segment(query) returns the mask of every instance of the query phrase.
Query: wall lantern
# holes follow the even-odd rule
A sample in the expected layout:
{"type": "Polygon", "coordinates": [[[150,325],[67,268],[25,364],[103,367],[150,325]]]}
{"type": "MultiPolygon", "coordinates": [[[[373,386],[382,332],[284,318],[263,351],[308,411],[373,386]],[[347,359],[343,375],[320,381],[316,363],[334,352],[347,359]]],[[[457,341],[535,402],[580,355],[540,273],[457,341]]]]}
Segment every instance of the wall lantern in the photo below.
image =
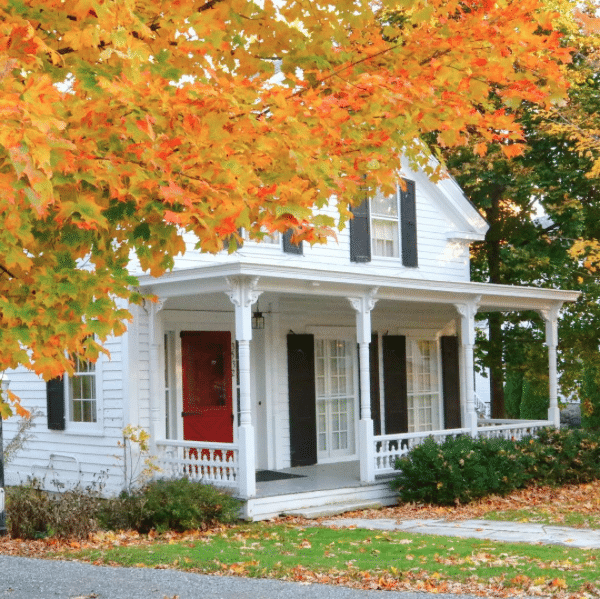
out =
{"type": "Polygon", "coordinates": [[[258,301],[257,302],[256,307],[256,311],[252,315],[252,330],[260,330],[264,329],[265,323],[265,319],[262,312],[260,311],[258,301]]]}

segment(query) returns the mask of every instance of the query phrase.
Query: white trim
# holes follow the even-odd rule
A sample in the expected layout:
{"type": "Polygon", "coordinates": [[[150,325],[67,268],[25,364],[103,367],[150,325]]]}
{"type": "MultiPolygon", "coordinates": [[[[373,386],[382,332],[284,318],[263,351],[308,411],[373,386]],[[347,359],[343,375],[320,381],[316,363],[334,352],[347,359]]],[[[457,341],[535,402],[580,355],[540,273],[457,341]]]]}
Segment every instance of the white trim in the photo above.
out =
{"type": "MultiPolygon", "coordinates": [[[[162,297],[185,296],[227,291],[226,277],[238,275],[260,276],[260,287],[263,292],[298,293],[308,296],[346,297],[374,287],[379,287],[377,299],[426,303],[439,303],[450,304],[467,301],[481,295],[480,311],[529,309],[538,310],[552,307],[556,302],[576,301],[581,292],[553,289],[458,281],[426,280],[395,275],[374,275],[365,271],[364,266],[340,265],[334,270],[325,270],[318,265],[264,264],[245,259],[241,259],[233,263],[223,263],[173,271],[164,275],[159,280],[143,274],[139,278],[141,287],[162,297]],[[312,282],[318,283],[308,294],[306,285],[312,282]]],[[[398,269],[402,271],[415,269],[398,269]]]]}

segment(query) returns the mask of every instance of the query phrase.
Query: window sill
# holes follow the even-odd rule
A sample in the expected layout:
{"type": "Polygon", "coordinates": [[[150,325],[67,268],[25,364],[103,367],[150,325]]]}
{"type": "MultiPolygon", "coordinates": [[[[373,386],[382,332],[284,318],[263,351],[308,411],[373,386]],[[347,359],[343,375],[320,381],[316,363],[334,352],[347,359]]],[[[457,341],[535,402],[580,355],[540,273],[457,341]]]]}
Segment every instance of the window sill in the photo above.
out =
{"type": "Polygon", "coordinates": [[[102,426],[97,423],[87,426],[82,423],[69,423],[66,427],[63,432],[69,435],[76,436],[76,435],[89,436],[100,437],[105,436],[105,432],[102,426]]]}

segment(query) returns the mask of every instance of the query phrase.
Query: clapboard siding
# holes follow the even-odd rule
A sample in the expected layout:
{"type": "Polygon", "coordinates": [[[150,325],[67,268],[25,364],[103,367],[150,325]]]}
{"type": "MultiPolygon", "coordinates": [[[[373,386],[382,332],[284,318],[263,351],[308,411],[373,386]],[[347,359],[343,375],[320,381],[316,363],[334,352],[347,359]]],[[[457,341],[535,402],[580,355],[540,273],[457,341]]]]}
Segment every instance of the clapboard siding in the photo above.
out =
{"type": "MultiPolygon", "coordinates": [[[[103,355],[99,359],[96,378],[99,424],[78,432],[69,421],[64,431],[49,430],[47,425],[46,404],[46,382],[22,368],[10,372],[10,389],[20,397],[23,406],[31,412],[39,415],[35,417],[30,439],[21,450],[17,452],[6,468],[6,478],[8,485],[26,481],[30,477],[37,477],[49,490],[54,488],[52,481],[56,480],[68,486],[78,483],[85,487],[98,482],[101,475],[107,493],[117,493],[122,487],[122,474],[120,466],[114,456],[119,453],[118,444],[123,426],[123,372],[121,347],[123,339],[109,339],[105,346],[110,351],[110,357],[103,355]]],[[[20,422],[15,415],[3,423],[5,443],[9,442],[17,432],[20,422]]]]}

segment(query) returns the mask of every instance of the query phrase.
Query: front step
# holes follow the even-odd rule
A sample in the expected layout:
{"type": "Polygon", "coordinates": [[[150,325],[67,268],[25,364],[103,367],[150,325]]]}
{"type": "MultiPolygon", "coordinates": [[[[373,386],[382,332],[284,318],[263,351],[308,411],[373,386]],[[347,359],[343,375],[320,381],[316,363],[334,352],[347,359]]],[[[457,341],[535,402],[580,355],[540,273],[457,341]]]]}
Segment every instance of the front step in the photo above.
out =
{"type": "Polygon", "coordinates": [[[377,482],[372,484],[326,490],[310,491],[284,494],[272,496],[255,497],[248,499],[242,508],[242,518],[253,521],[264,520],[284,515],[300,515],[310,518],[328,516],[358,509],[365,509],[376,506],[393,505],[397,504],[397,494],[392,490],[387,482],[377,482]]]}
{"type": "Polygon", "coordinates": [[[375,502],[363,501],[365,502],[336,503],[328,504],[323,506],[310,508],[286,511],[281,514],[284,516],[298,516],[309,519],[314,519],[322,517],[327,517],[341,514],[352,511],[370,509],[380,509],[385,505],[380,501],[375,502]]]}

